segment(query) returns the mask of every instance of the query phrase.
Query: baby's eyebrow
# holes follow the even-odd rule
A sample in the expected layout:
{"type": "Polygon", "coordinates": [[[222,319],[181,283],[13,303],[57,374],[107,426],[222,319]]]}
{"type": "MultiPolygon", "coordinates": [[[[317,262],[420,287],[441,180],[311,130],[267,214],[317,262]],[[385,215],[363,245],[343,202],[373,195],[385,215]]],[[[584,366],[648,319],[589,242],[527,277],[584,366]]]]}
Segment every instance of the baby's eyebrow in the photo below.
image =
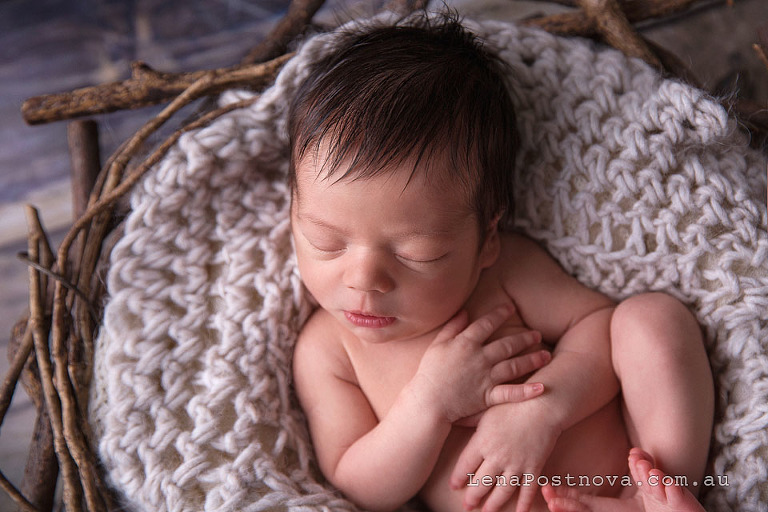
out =
{"type": "Polygon", "coordinates": [[[345,234],[349,231],[341,226],[337,226],[333,224],[329,223],[322,219],[311,214],[304,213],[303,214],[299,208],[296,213],[296,217],[300,220],[306,221],[319,227],[320,227],[337,232],[341,234],[345,234]]]}
{"type": "MultiPolygon", "coordinates": [[[[403,240],[410,240],[428,238],[445,238],[454,234],[455,230],[449,227],[443,228],[422,228],[417,227],[396,234],[395,238],[403,240]]],[[[345,227],[332,224],[310,213],[311,214],[297,210],[296,215],[299,220],[306,221],[317,226],[334,232],[343,235],[349,234],[349,230],[345,227]]],[[[451,222],[450,226],[454,226],[451,222]]]]}
{"type": "Polygon", "coordinates": [[[414,229],[404,233],[401,236],[401,238],[408,239],[424,238],[433,237],[446,237],[450,236],[454,234],[454,230],[446,228],[444,229],[428,229],[414,229]]]}

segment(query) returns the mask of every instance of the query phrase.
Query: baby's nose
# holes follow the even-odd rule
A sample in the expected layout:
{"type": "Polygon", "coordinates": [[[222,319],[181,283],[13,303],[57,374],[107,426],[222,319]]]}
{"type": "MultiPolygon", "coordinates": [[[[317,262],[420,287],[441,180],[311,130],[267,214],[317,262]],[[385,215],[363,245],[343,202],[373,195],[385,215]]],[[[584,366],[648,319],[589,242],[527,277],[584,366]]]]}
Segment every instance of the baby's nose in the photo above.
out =
{"type": "Polygon", "coordinates": [[[375,251],[359,251],[361,252],[349,260],[349,265],[344,272],[344,277],[345,285],[349,288],[364,292],[373,292],[386,293],[390,291],[394,288],[395,282],[389,270],[385,257],[375,251]]]}

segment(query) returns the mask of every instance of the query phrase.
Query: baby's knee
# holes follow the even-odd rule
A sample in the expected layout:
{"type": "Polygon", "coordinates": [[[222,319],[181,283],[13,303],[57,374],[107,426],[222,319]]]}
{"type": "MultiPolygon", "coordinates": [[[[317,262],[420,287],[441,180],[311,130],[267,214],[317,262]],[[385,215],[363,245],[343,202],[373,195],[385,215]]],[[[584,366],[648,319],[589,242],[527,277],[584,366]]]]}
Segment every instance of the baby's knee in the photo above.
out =
{"type": "Polygon", "coordinates": [[[674,297],[668,294],[661,292],[649,292],[630,297],[621,302],[616,309],[616,313],[621,317],[625,317],[625,320],[633,320],[653,318],[676,321],[689,321],[694,320],[692,314],[684,304],[674,297]]]}
{"type": "Polygon", "coordinates": [[[683,350],[683,353],[692,346],[701,346],[701,329],[693,314],[683,303],[668,294],[657,292],[653,292],[630,297],[619,304],[616,308],[612,317],[611,328],[612,340],[617,341],[624,339],[628,342],[650,344],[662,352],[683,350]]]}

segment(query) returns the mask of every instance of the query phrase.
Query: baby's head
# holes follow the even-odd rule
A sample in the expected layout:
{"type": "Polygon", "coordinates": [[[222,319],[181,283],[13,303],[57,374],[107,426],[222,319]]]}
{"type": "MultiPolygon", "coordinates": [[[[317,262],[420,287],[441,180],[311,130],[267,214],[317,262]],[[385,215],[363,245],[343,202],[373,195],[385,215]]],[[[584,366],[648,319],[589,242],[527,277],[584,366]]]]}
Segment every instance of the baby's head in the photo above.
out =
{"type": "Polygon", "coordinates": [[[451,16],[365,30],[343,35],[336,51],[316,64],[298,92],[289,114],[289,133],[291,140],[292,227],[298,264],[305,285],[322,307],[358,335],[370,341],[405,339],[432,332],[456,313],[473,293],[482,270],[495,262],[499,250],[498,218],[510,205],[510,175],[514,164],[515,132],[513,108],[505,84],[504,66],[451,16]]]}
{"type": "Polygon", "coordinates": [[[414,173],[428,173],[430,182],[462,187],[467,204],[475,214],[480,227],[485,232],[503,212],[511,210],[511,176],[515,158],[516,134],[514,110],[506,84],[505,64],[460,24],[452,12],[438,16],[417,16],[400,25],[359,29],[340,36],[337,50],[314,65],[309,78],[300,86],[289,113],[289,132],[291,143],[291,183],[296,191],[296,167],[306,158],[315,158],[320,177],[334,180],[361,179],[386,173],[393,165],[412,164],[414,173]]]}

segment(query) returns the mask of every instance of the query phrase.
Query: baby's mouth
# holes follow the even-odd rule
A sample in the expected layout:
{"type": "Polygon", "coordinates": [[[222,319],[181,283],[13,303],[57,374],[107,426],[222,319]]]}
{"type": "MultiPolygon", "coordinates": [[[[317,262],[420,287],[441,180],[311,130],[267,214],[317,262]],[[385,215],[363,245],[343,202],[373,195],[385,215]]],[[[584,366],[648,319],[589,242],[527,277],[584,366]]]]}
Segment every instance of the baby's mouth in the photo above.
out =
{"type": "Polygon", "coordinates": [[[386,327],[395,322],[396,318],[394,317],[373,315],[356,311],[344,311],[344,314],[348,321],[355,326],[369,328],[381,328],[386,327]]]}

